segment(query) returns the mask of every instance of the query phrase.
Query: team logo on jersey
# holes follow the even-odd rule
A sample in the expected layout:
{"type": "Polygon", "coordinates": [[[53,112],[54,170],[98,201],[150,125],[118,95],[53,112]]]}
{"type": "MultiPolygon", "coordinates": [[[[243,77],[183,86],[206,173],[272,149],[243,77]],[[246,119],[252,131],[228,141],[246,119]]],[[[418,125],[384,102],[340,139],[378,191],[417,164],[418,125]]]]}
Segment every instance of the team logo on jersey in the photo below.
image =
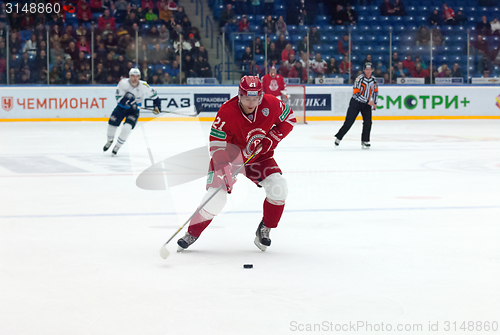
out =
{"type": "Polygon", "coordinates": [[[263,110],[262,108],[262,114],[267,117],[269,114],[269,109],[268,108],[264,108],[263,110]]]}
{"type": "Polygon", "coordinates": [[[13,101],[13,97],[2,97],[2,107],[4,110],[8,112],[9,111],[13,108],[14,103],[13,101]]]}
{"type": "Polygon", "coordinates": [[[251,130],[247,136],[247,142],[246,149],[243,153],[246,159],[247,158],[252,154],[265,136],[265,134],[264,130],[260,128],[256,128],[256,129],[251,130]]]}
{"type": "Polygon", "coordinates": [[[277,82],[277,80],[271,80],[270,82],[269,89],[273,91],[274,91],[278,90],[279,86],[277,82]]]}

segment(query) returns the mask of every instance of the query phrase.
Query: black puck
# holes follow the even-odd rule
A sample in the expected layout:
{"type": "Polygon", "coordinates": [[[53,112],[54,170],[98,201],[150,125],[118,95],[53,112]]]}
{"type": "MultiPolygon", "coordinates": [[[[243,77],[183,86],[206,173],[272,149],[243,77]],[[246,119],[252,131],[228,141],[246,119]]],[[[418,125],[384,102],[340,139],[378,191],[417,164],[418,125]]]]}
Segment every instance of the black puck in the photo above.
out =
{"type": "Polygon", "coordinates": [[[243,266],[245,269],[249,269],[253,268],[253,264],[244,264],[243,266]]]}

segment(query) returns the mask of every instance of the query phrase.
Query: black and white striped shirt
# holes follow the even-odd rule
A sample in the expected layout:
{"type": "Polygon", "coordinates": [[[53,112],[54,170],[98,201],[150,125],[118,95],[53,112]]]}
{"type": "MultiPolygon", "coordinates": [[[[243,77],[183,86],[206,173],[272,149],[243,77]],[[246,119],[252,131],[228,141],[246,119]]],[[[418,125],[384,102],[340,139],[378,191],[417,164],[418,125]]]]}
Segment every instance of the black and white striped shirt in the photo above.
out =
{"type": "Polygon", "coordinates": [[[368,103],[372,99],[376,105],[377,104],[378,94],[378,85],[374,77],[366,78],[364,73],[357,77],[354,83],[353,90],[353,98],[358,101],[362,103],[368,103]]]}

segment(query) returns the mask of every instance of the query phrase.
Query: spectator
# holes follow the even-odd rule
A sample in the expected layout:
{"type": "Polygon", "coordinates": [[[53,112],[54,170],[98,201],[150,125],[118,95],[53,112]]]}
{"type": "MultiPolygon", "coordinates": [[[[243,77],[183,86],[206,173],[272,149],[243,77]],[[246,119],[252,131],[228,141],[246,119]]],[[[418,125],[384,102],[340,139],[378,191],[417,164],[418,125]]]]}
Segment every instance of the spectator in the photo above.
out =
{"type": "Polygon", "coordinates": [[[219,21],[219,27],[222,27],[226,25],[226,23],[229,23],[235,16],[235,12],[234,12],[231,4],[227,4],[225,9],[221,12],[221,15],[219,21]]]}
{"type": "Polygon", "coordinates": [[[343,10],[342,11],[342,7],[339,3],[338,5],[337,3],[336,8],[332,15],[332,25],[342,25],[346,24],[349,20],[348,14],[343,10]]]}
{"type": "Polygon", "coordinates": [[[283,16],[279,16],[278,20],[276,23],[275,27],[276,34],[283,35],[288,35],[287,26],[283,18],[283,16]]]}
{"type": "Polygon", "coordinates": [[[70,72],[72,71],[68,71],[64,73],[64,76],[61,80],[60,84],[63,85],[73,85],[76,83],[73,74],[70,72]]]}
{"type": "Polygon", "coordinates": [[[20,24],[21,30],[30,30],[34,28],[34,16],[30,15],[30,13],[24,13],[23,17],[20,24]]]}
{"type": "Polygon", "coordinates": [[[190,54],[186,54],[183,60],[182,67],[184,74],[185,72],[186,77],[196,77],[196,73],[194,71],[194,59],[197,59],[197,57],[191,57],[191,55],[190,54]]]}
{"type": "Polygon", "coordinates": [[[369,53],[368,56],[367,54],[362,64],[362,68],[365,68],[365,64],[370,63],[371,66],[372,62],[373,64],[372,57],[369,53]]]}
{"type": "Polygon", "coordinates": [[[402,62],[398,62],[396,66],[396,74],[397,78],[403,78],[408,76],[409,75],[409,71],[403,67],[403,63],[402,62]]]}
{"type": "Polygon", "coordinates": [[[24,52],[21,57],[19,61],[19,65],[18,65],[20,69],[24,69],[26,68],[31,69],[31,62],[29,59],[29,54],[26,52],[24,52]]]}
{"type": "Polygon", "coordinates": [[[442,78],[443,77],[449,77],[451,74],[452,73],[447,71],[449,71],[447,64],[442,64],[438,69],[438,77],[442,78]]]}
{"type": "Polygon", "coordinates": [[[30,70],[27,68],[22,69],[22,70],[17,83],[20,84],[29,84],[31,83],[30,76],[30,70]]]}
{"type": "Polygon", "coordinates": [[[234,4],[235,10],[237,14],[242,15],[246,13],[248,13],[246,0],[232,0],[232,1],[234,4]]]}
{"type": "Polygon", "coordinates": [[[116,25],[115,18],[110,16],[109,9],[106,9],[102,15],[97,21],[97,28],[99,28],[99,30],[104,31],[106,28],[106,26],[109,22],[109,26],[114,32],[116,29],[116,25]]]}
{"type": "Polygon", "coordinates": [[[79,25],[75,32],[76,36],[76,39],[79,40],[82,36],[86,37],[90,36],[89,35],[87,31],[83,26],[83,24],[79,24],[79,25]]]}
{"type": "Polygon", "coordinates": [[[82,51],[88,54],[90,53],[91,49],[90,45],[88,44],[85,36],[81,36],[79,40],[76,44],[76,48],[78,51],[82,51]]]}
{"type": "Polygon", "coordinates": [[[264,55],[264,47],[260,37],[256,37],[254,42],[251,42],[251,45],[250,45],[255,52],[256,55],[264,55]]]}
{"type": "Polygon", "coordinates": [[[270,16],[269,14],[262,22],[261,27],[262,33],[266,34],[266,33],[271,35],[276,33],[276,24],[272,18],[271,14],[270,16]]]}
{"type": "MultiPolygon", "coordinates": [[[[42,49],[43,50],[39,50],[37,57],[35,59],[35,64],[40,65],[44,65],[44,67],[47,63],[47,58],[46,51],[42,49]]],[[[12,62],[11,64],[11,69],[12,67],[12,62]]]]}
{"type": "Polygon", "coordinates": [[[454,65],[451,72],[451,77],[453,77],[458,78],[463,77],[462,71],[458,63],[454,63],[454,65]]]}
{"type": "Polygon", "coordinates": [[[485,55],[483,55],[480,60],[479,60],[477,65],[477,69],[479,73],[484,73],[484,71],[488,71],[493,72],[494,68],[494,66],[490,59],[485,55]]]}
{"type": "Polygon", "coordinates": [[[416,45],[419,46],[428,46],[430,41],[430,32],[427,28],[427,27],[423,25],[419,27],[416,37],[416,45]]]}
{"type": "Polygon", "coordinates": [[[317,53],[315,58],[311,63],[311,69],[312,71],[316,76],[325,75],[327,70],[327,64],[322,58],[320,53],[317,53]]]}
{"type": "Polygon", "coordinates": [[[394,14],[392,15],[399,16],[406,16],[406,12],[405,7],[402,1],[403,0],[395,0],[394,7],[394,14]]]}
{"type": "Polygon", "coordinates": [[[345,11],[347,20],[347,24],[352,25],[356,25],[358,20],[358,15],[355,10],[353,10],[349,4],[346,5],[346,9],[345,11]]]}
{"type": "Polygon", "coordinates": [[[444,39],[439,29],[435,28],[432,29],[432,33],[433,45],[436,46],[440,46],[444,45],[444,39]]]}
{"type": "Polygon", "coordinates": [[[416,56],[415,59],[415,68],[418,65],[420,65],[422,69],[426,70],[427,69],[427,65],[421,60],[419,56],[416,56]]]}
{"type": "Polygon", "coordinates": [[[68,47],[65,51],[65,54],[69,55],[72,61],[75,61],[78,57],[79,52],[74,41],[73,43],[73,41],[69,43],[68,47]]]}
{"type": "Polygon", "coordinates": [[[196,73],[198,77],[204,77],[202,78],[212,77],[212,73],[210,65],[208,61],[204,60],[202,56],[200,55],[195,63],[194,62],[193,69],[195,73],[196,73]]]}
{"type": "Polygon", "coordinates": [[[36,84],[47,84],[47,71],[45,66],[42,66],[39,70],[36,76],[35,81],[36,84]]]}
{"type": "Polygon", "coordinates": [[[165,55],[164,50],[162,50],[160,45],[158,42],[154,47],[149,53],[148,60],[149,64],[155,65],[159,65],[161,60],[163,59],[165,55]]]}
{"type": "Polygon", "coordinates": [[[290,54],[289,57],[289,59],[285,62],[283,62],[279,69],[281,76],[286,77],[287,77],[292,68],[296,65],[294,64],[298,62],[297,61],[294,54],[290,54]]]}
{"type": "Polygon", "coordinates": [[[16,31],[12,30],[10,36],[9,42],[10,52],[12,54],[17,54],[21,52],[22,48],[22,41],[19,34],[16,31]]]}
{"type": "Polygon", "coordinates": [[[489,70],[485,70],[482,72],[482,76],[480,77],[485,78],[489,78],[490,76],[490,72],[489,70]]]}
{"type": "Polygon", "coordinates": [[[288,60],[290,54],[294,54],[295,56],[295,52],[292,48],[292,45],[289,43],[288,43],[283,51],[282,50],[281,56],[281,60],[284,62],[288,60]]]}
{"type": "Polygon", "coordinates": [[[260,15],[261,13],[261,5],[260,0],[251,0],[251,5],[252,9],[251,11],[253,15],[260,15]]]}
{"type": "Polygon", "coordinates": [[[152,25],[152,27],[146,32],[145,41],[143,41],[147,44],[154,44],[159,43],[160,37],[160,33],[157,28],[156,25],[152,25]]]}
{"type": "Polygon", "coordinates": [[[352,74],[352,63],[349,62],[348,56],[344,56],[344,57],[341,63],[340,62],[339,70],[341,74],[352,74]]]}
{"type": "Polygon", "coordinates": [[[462,10],[458,10],[456,15],[455,16],[455,24],[458,26],[463,26],[467,25],[467,21],[468,21],[467,17],[464,15],[463,14],[462,10]]]}
{"type": "Polygon", "coordinates": [[[285,35],[280,35],[277,41],[275,42],[276,48],[281,55],[282,52],[285,48],[288,43],[285,39],[285,35]]]}
{"type": "Polygon", "coordinates": [[[493,18],[495,19],[490,23],[491,27],[491,33],[494,35],[500,35],[500,23],[497,18],[493,18]]]}
{"type": "MultiPolygon", "coordinates": [[[[187,18],[187,16],[184,10],[184,7],[180,6],[177,10],[172,10],[173,12],[174,17],[177,23],[179,23],[183,21],[186,16],[187,18]]],[[[175,2],[174,3],[175,5],[175,2]]]]}
{"type": "Polygon", "coordinates": [[[167,5],[168,10],[169,10],[175,13],[175,12],[179,10],[178,9],[177,3],[173,0],[168,0],[167,5]]]}
{"type": "Polygon", "coordinates": [[[158,17],[157,14],[154,13],[152,8],[149,8],[146,13],[145,18],[146,23],[150,24],[154,24],[158,21],[158,17]]]}
{"type": "Polygon", "coordinates": [[[346,33],[342,39],[343,40],[339,40],[338,45],[338,49],[341,54],[345,56],[349,54],[349,49],[353,50],[352,49],[352,41],[349,45],[349,35],[347,34],[346,33]]]}
{"type": "Polygon", "coordinates": [[[376,70],[380,70],[381,75],[383,78],[383,74],[387,72],[387,67],[380,61],[378,61],[376,66],[376,70]]]}
{"type": "Polygon", "coordinates": [[[102,0],[90,0],[90,8],[93,13],[99,13],[103,11],[102,2],[102,0]]]}
{"type": "Polygon", "coordinates": [[[80,9],[77,10],[77,14],[76,17],[77,19],[80,24],[87,23],[91,23],[92,19],[92,13],[90,9],[89,7],[88,9],[87,3],[83,1],[78,3],[80,4],[81,3],[81,5],[80,9]]]}
{"type": "Polygon", "coordinates": [[[487,39],[484,39],[482,35],[478,35],[476,41],[472,42],[471,41],[471,45],[475,54],[484,55],[489,55],[489,46],[486,40],[487,39]]]}
{"type": "Polygon", "coordinates": [[[159,35],[159,39],[160,43],[165,44],[169,43],[170,39],[170,34],[165,24],[162,24],[160,28],[159,35]]]}
{"type": "Polygon", "coordinates": [[[281,59],[281,54],[277,49],[275,43],[271,43],[268,52],[268,60],[273,64],[279,64],[279,63],[281,59]]]}
{"type": "Polygon", "coordinates": [[[152,0],[141,0],[141,6],[147,13],[148,9],[153,9],[155,8],[154,4],[152,0]]]}
{"type": "Polygon", "coordinates": [[[241,20],[238,25],[238,31],[241,32],[249,32],[249,26],[250,24],[248,20],[246,15],[243,15],[241,20]]]}
{"type": "Polygon", "coordinates": [[[415,68],[411,71],[411,77],[416,78],[427,78],[429,77],[429,73],[427,70],[423,69],[422,68],[420,64],[416,64],[415,68]]]}
{"type": "Polygon", "coordinates": [[[98,63],[97,65],[96,74],[95,72],[94,78],[95,84],[104,84],[106,79],[107,73],[105,69],[104,68],[102,63],[98,63]]]}
{"type": "Polygon", "coordinates": [[[174,60],[172,63],[172,65],[168,70],[170,76],[176,81],[176,78],[178,83],[180,69],[179,68],[179,64],[177,60],[174,60]]]}
{"type": "Polygon", "coordinates": [[[190,32],[192,28],[192,26],[191,22],[187,16],[184,16],[183,21],[182,19],[181,25],[183,32],[184,35],[188,35],[190,32]]]}
{"type": "Polygon", "coordinates": [[[63,61],[64,55],[64,49],[63,51],[59,43],[55,43],[50,50],[50,64],[52,64],[56,66],[60,65],[63,61]]]}
{"type": "Polygon", "coordinates": [[[482,16],[482,20],[476,24],[476,31],[478,34],[485,35],[487,36],[491,34],[492,30],[491,24],[488,21],[486,16],[482,16]]]}
{"type": "Polygon", "coordinates": [[[236,18],[232,18],[225,26],[226,30],[226,34],[227,38],[231,33],[237,32],[239,28],[239,23],[237,19],[236,18]]]}
{"type": "Polygon", "coordinates": [[[158,16],[159,20],[163,22],[163,23],[167,23],[170,19],[173,16],[172,11],[168,10],[168,6],[166,1],[164,0],[162,0],[157,2],[158,12],[158,16]]]}
{"type": "Polygon", "coordinates": [[[302,84],[303,83],[307,83],[308,76],[307,71],[303,66],[301,62],[295,62],[294,66],[291,69],[288,74],[288,78],[300,78],[302,84]]]}
{"type": "Polygon", "coordinates": [[[317,26],[312,26],[310,30],[309,39],[311,47],[315,45],[321,45],[321,35],[317,28],[317,26]]]}
{"type": "Polygon", "coordinates": [[[250,47],[246,47],[245,51],[242,56],[241,59],[242,66],[242,70],[248,70],[250,64],[253,60],[253,55],[252,51],[250,47]]]}
{"type": "MultiPolygon", "coordinates": [[[[296,50],[298,54],[298,55],[302,56],[302,54],[307,54],[308,44],[308,40],[307,36],[308,35],[304,36],[302,40],[298,43],[296,50]]],[[[311,46],[312,48],[312,45],[311,46]]]]}
{"type": "Polygon", "coordinates": [[[449,7],[445,4],[443,4],[443,17],[445,24],[450,25],[454,25],[455,22],[454,19],[455,14],[452,8],[449,7]]]}
{"type": "Polygon", "coordinates": [[[339,68],[337,63],[334,57],[331,57],[327,65],[326,75],[335,75],[339,74],[339,68]]]}
{"type": "Polygon", "coordinates": [[[37,46],[36,37],[33,33],[30,38],[25,44],[23,48],[23,52],[27,52],[30,55],[36,56],[36,51],[37,49],[36,44],[37,46]]]}
{"type": "Polygon", "coordinates": [[[440,19],[437,8],[436,10],[435,8],[434,11],[430,14],[429,21],[430,26],[436,26],[440,24],[440,19]]]}
{"type": "Polygon", "coordinates": [[[388,0],[384,0],[380,7],[381,15],[384,16],[391,16],[395,14],[394,5],[388,0]]]}
{"type": "Polygon", "coordinates": [[[412,73],[411,72],[415,67],[415,63],[411,60],[412,56],[409,54],[408,53],[406,58],[402,63],[403,67],[408,70],[408,73],[412,73]]]}
{"type": "MultiPolygon", "coordinates": [[[[190,53],[196,53],[201,46],[201,43],[195,39],[194,34],[189,34],[187,43],[188,42],[189,43],[191,47],[190,51],[192,52],[190,53]]],[[[208,54],[207,53],[206,57],[208,58],[208,54]]],[[[203,55],[204,57],[205,57],[205,55],[203,55]]]]}
{"type": "Polygon", "coordinates": [[[108,33],[107,38],[104,42],[106,49],[108,52],[112,51],[115,53],[116,53],[118,48],[117,44],[117,40],[114,38],[113,34],[109,34],[108,33]]]}

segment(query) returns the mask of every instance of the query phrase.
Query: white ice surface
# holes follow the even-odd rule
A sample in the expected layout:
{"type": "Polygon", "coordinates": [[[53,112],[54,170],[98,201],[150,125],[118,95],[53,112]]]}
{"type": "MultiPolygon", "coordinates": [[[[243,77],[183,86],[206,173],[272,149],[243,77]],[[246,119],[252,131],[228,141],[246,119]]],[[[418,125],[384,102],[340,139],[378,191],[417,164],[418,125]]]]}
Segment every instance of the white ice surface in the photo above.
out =
{"type": "Polygon", "coordinates": [[[500,120],[433,120],[425,121],[374,121],[371,150],[360,150],[361,121],[357,121],[338,148],[333,147],[334,135],[342,122],[315,122],[298,126],[280,145],[275,156],[288,181],[290,192],[280,226],[271,232],[272,246],[262,253],[253,245],[254,233],[260,220],[264,191],[240,176],[226,208],[190,249],[181,254],[175,253],[177,237],[168,245],[171,255],[166,261],[159,257],[159,248],[193,212],[204,193],[204,179],[163,191],[140,190],[135,183],[138,174],[151,165],[148,146],[155,162],[207,144],[210,122],[140,122],[116,158],[101,152],[106,139],[106,123],[66,122],[0,123],[0,335],[180,334],[184,335],[332,333],[379,334],[375,327],[391,325],[393,334],[471,334],[480,332],[458,330],[463,321],[500,322],[500,120]],[[338,333],[326,326],[347,325],[367,321],[373,326],[338,333]],[[421,331],[393,331],[399,325],[421,325],[421,331]],[[457,332],[445,331],[445,321],[456,322],[457,332]],[[438,331],[429,331],[429,324],[438,322],[438,331]],[[243,269],[244,263],[253,263],[254,269],[243,269]]]}

